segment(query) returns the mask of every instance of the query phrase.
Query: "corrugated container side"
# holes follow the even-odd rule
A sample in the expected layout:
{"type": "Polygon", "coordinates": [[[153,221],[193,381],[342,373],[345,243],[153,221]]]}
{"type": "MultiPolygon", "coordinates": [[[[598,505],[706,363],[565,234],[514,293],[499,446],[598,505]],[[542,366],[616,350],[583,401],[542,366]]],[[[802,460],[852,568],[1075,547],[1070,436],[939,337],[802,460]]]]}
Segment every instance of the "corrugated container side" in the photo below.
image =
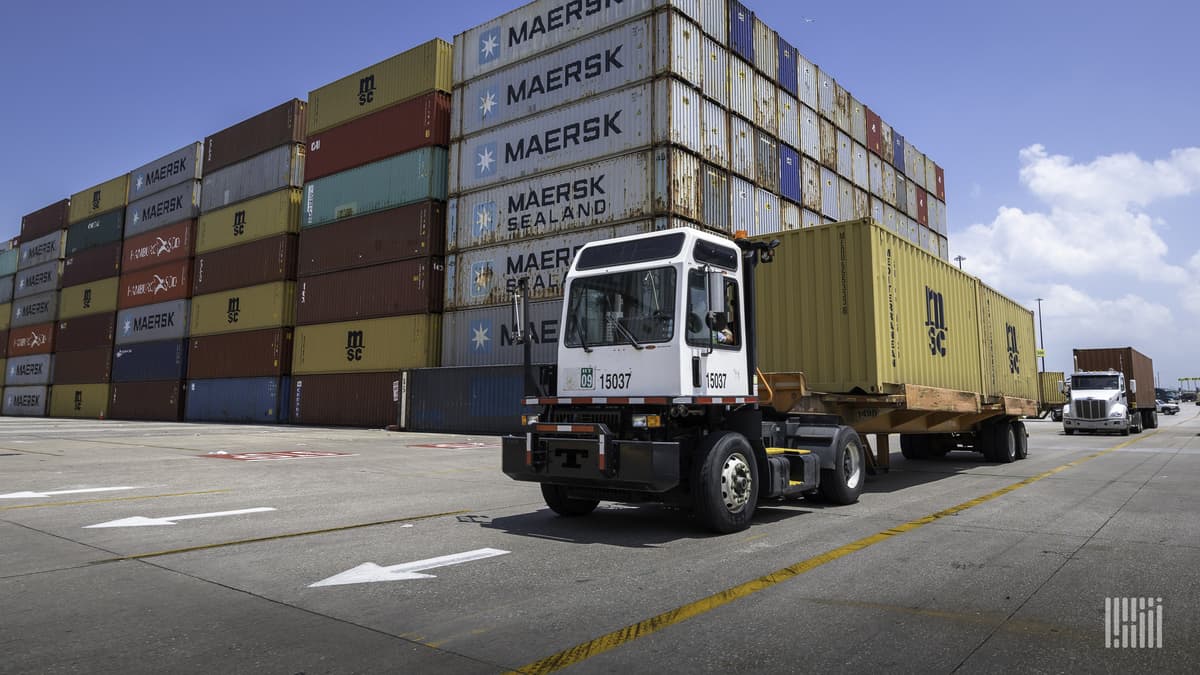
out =
{"type": "Polygon", "coordinates": [[[818,68],[798,52],[797,57],[797,73],[799,90],[798,97],[803,104],[815,111],[819,109],[820,105],[818,68]]]}
{"type": "Polygon", "coordinates": [[[843,87],[835,82],[834,85],[834,113],[833,120],[837,128],[848,135],[851,131],[851,97],[848,91],[843,87]]]}
{"type": "Polygon", "coordinates": [[[838,218],[845,220],[850,220],[855,218],[856,208],[854,194],[854,186],[850,180],[839,176],[837,180],[838,184],[838,218]]]}
{"type": "Polygon", "coordinates": [[[755,145],[756,137],[755,131],[751,123],[737,116],[731,116],[730,130],[731,170],[735,173],[752,180],[755,178],[756,158],[756,149],[755,145]]]}
{"type": "Polygon", "coordinates": [[[292,372],[296,375],[308,375],[321,373],[393,371],[406,368],[430,367],[439,362],[441,337],[441,315],[409,315],[404,316],[305,326],[296,328],[292,372]]]}
{"type": "Polygon", "coordinates": [[[274,328],[293,325],[295,313],[295,281],[278,281],[270,283],[197,296],[192,299],[190,318],[190,335],[195,336],[274,328]]]}
{"type": "Polygon", "coordinates": [[[1063,371],[1048,371],[1039,373],[1040,387],[1040,401],[1049,405],[1064,405],[1068,400],[1066,396],[1060,389],[1060,383],[1067,382],[1068,379],[1063,371]]]}
{"type": "Polygon", "coordinates": [[[822,159],[822,143],[821,122],[816,111],[806,106],[802,106],[799,117],[801,143],[799,147],[804,155],[818,161],[822,159]]]}
{"type": "Polygon", "coordinates": [[[238,204],[203,214],[198,220],[196,236],[195,253],[200,254],[281,234],[298,232],[301,213],[303,190],[289,188],[258,197],[238,204]]]}
{"type": "Polygon", "coordinates": [[[127,202],[131,203],[180,184],[191,181],[199,181],[204,173],[204,163],[202,157],[203,145],[199,142],[194,142],[135,169],[130,175],[127,202]]]}
{"type": "Polygon", "coordinates": [[[112,367],[112,382],[138,382],[168,380],[181,380],[186,376],[187,340],[169,340],[168,341],[148,342],[118,346],[114,349],[112,367]]]}
{"type": "Polygon", "coordinates": [[[881,158],[874,154],[868,154],[868,190],[872,196],[882,199],[884,195],[883,184],[883,162],[881,158]]]}
{"type": "Polygon", "coordinates": [[[382,428],[398,421],[398,406],[392,395],[400,390],[400,372],[392,371],[375,373],[352,373],[296,376],[291,379],[288,407],[289,421],[293,424],[306,425],[353,426],[382,428]]]}
{"type": "Polygon", "coordinates": [[[838,169],[838,133],[830,120],[822,118],[819,121],[820,154],[817,158],[824,166],[834,170],[836,172],[838,169]]]}
{"type": "Polygon", "coordinates": [[[204,176],[201,198],[201,210],[205,213],[264,194],[291,187],[298,188],[304,185],[305,146],[289,144],[265,152],[204,176]]]}
{"type": "Polygon", "coordinates": [[[702,111],[702,122],[704,129],[704,136],[701,149],[702,155],[706,160],[723,168],[727,169],[730,165],[729,113],[716,102],[704,100],[702,111]]]}
{"type": "MultiPolygon", "coordinates": [[[[681,78],[696,87],[700,87],[703,81],[702,46],[703,41],[701,31],[697,25],[683,16],[673,12],[661,12],[655,16],[654,22],[656,34],[655,72],[661,74],[672,74],[681,78]],[[669,40],[661,39],[669,34],[669,40]]],[[[587,95],[582,92],[577,92],[578,96],[587,95]]]]}
{"type": "Polygon", "coordinates": [[[703,83],[702,90],[705,95],[710,97],[724,108],[730,107],[730,77],[728,52],[721,44],[706,37],[703,42],[702,52],[703,66],[703,83]]]}
{"type": "Polygon", "coordinates": [[[759,188],[755,190],[755,227],[753,232],[757,234],[768,234],[780,231],[781,227],[781,213],[779,196],[770,191],[759,188]]]}
{"type": "Polygon", "coordinates": [[[54,385],[67,384],[103,384],[111,381],[111,367],[113,351],[111,344],[82,350],[70,351],[59,350],[55,355],[54,385]]]}
{"type": "Polygon", "coordinates": [[[917,196],[918,187],[911,181],[906,181],[905,188],[906,193],[905,202],[905,212],[909,218],[915,221],[920,203],[917,196]]]}
{"type": "Polygon", "coordinates": [[[884,224],[885,220],[884,208],[885,206],[880,198],[873,196],[869,196],[869,217],[877,223],[886,228],[884,224]]]}
{"type": "MultiPolygon", "coordinates": [[[[16,273],[19,255],[19,248],[11,248],[0,252],[0,276],[10,276],[16,273]]],[[[11,243],[15,244],[20,239],[18,238],[11,243]]]]}
{"type": "MultiPolygon", "coordinates": [[[[441,366],[487,366],[518,365],[523,362],[523,345],[514,343],[515,326],[512,322],[511,307],[497,306],[450,312],[443,315],[441,366]]],[[[562,299],[529,303],[526,327],[532,341],[531,363],[554,363],[556,354],[562,305],[562,299]]]]}
{"type": "Polygon", "coordinates": [[[882,120],[878,114],[864,106],[864,117],[866,141],[865,145],[869,151],[880,157],[883,157],[882,138],[882,120]]]}
{"type": "Polygon", "coordinates": [[[200,208],[201,182],[191,181],[171,187],[130,204],[126,211],[125,222],[125,237],[128,238],[182,221],[193,219],[198,216],[200,208]]]}
{"type": "Polygon", "coordinates": [[[826,217],[837,220],[839,216],[841,200],[840,198],[839,181],[835,172],[827,168],[820,168],[821,184],[821,213],[826,217]]]}
{"type": "Polygon", "coordinates": [[[836,118],[836,92],[837,86],[835,80],[827,73],[818,67],[816,68],[818,103],[818,111],[824,119],[829,120],[832,124],[836,118]]]}
{"type": "Polygon", "coordinates": [[[754,13],[736,0],[729,0],[729,48],[747,61],[753,63],[755,54],[754,29],[754,13]]]}
{"type": "Polygon", "coordinates": [[[908,205],[909,183],[898,170],[895,174],[895,205],[899,213],[903,214],[907,216],[908,210],[908,205]]]}
{"type": "Polygon", "coordinates": [[[192,294],[198,295],[296,278],[297,235],[282,234],[275,237],[198,255],[194,258],[192,294]]]}
{"type": "Polygon", "coordinates": [[[753,232],[756,226],[755,207],[755,189],[752,184],[734,176],[731,181],[730,194],[731,232],[743,231],[747,233],[753,232]]]}
{"type": "Polygon", "coordinates": [[[894,150],[893,131],[891,126],[881,120],[880,128],[881,130],[881,143],[882,157],[888,165],[894,165],[894,150]]]}
{"type": "Polygon", "coordinates": [[[851,95],[849,98],[850,108],[850,134],[854,141],[864,146],[868,143],[867,130],[867,122],[865,106],[851,95]]]}
{"type": "Polygon", "coordinates": [[[855,142],[851,147],[851,166],[852,172],[851,177],[855,185],[861,189],[867,190],[870,185],[868,167],[868,154],[864,146],[855,142]]]}
{"type": "Polygon", "coordinates": [[[172,381],[113,383],[110,388],[109,414],[111,419],[145,420],[150,421],[180,421],[184,398],[184,381],[172,381]]]}
{"type": "Polygon", "coordinates": [[[854,208],[855,218],[868,218],[870,214],[869,196],[866,191],[856,187],[854,189],[854,208]]]}
{"type": "Polygon", "coordinates": [[[56,290],[16,300],[12,304],[13,309],[10,325],[15,328],[29,326],[55,320],[59,301],[59,294],[56,290]]]}
{"type": "Polygon", "coordinates": [[[754,21],[754,62],[757,69],[764,74],[772,81],[777,80],[778,66],[779,62],[777,40],[775,31],[771,30],[762,20],[755,16],[754,21]]]}
{"type": "Polygon", "coordinates": [[[797,100],[786,94],[783,90],[779,90],[777,101],[778,125],[778,132],[780,140],[794,148],[801,148],[800,111],[800,105],[797,100]]]}
{"type": "Polygon", "coordinates": [[[820,226],[823,222],[823,217],[817,212],[812,211],[808,209],[803,209],[801,214],[802,224],[802,228],[808,228],[820,226]]]}
{"type": "Polygon", "coordinates": [[[925,182],[923,187],[930,193],[936,195],[937,189],[937,167],[933,160],[927,156],[924,157],[925,167],[925,182]]]}
{"type": "Polygon", "coordinates": [[[802,227],[801,209],[798,205],[785,201],[780,201],[781,213],[781,229],[797,229],[802,227]]]}
{"type": "Polygon", "coordinates": [[[24,240],[19,249],[19,260],[17,266],[17,271],[30,268],[54,260],[64,258],[64,247],[66,235],[65,231],[60,230],[31,240],[24,240]]]}
{"type": "Polygon", "coordinates": [[[307,102],[297,99],[293,99],[235,124],[207,137],[203,140],[205,174],[211,174],[279,146],[306,143],[306,132],[307,102]]]}
{"type": "Polygon", "coordinates": [[[7,356],[7,354],[9,343],[9,329],[0,330],[0,356],[7,356]]]}
{"type": "Polygon", "coordinates": [[[10,327],[10,323],[12,314],[12,306],[11,302],[5,302],[4,304],[0,304],[0,330],[6,330],[10,327]]]}
{"type": "Polygon", "coordinates": [[[651,112],[654,119],[654,139],[661,143],[670,143],[683,146],[699,154],[702,148],[704,135],[701,122],[702,98],[695,90],[679,80],[674,79],[660,78],[654,82],[654,91],[655,109],[651,112]],[[658,108],[659,104],[664,101],[670,103],[670,108],[658,108]]]}
{"type": "Polygon", "coordinates": [[[187,220],[160,228],[126,239],[122,248],[121,273],[127,273],[169,263],[180,261],[192,256],[195,244],[196,220],[187,220]]]}
{"type": "Polygon", "coordinates": [[[117,301],[120,290],[119,277],[109,277],[109,278],[68,287],[61,290],[57,319],[61,321],[87,315],[101,313],[111,314],[117,310],[117,301]]]}
{"type": "Polygon", "coordinates": [[[70,226],[68,230],[65,246],[65,255],[70,256],[94,247],[121,240],[123,236],[123,230],[125,210],[123,206],[115,210],[89,218],[70,226]]]}
{"type": "Polygon", "coordinates": [[[525,376],[524,368],[518,366],[443,368],[413,370],[408,372],[407,430],[434,433],[502,434],[519,432],[521,428],[521,416],[526,411],[522,404],[525,376]]]}
{"type": "Polygon", "coordinates": [[[754,77],[755,99],[755,115],[754,119],[756,126],[772,135],[777,135],[778,114],[777,109],[777,93],[778,89],[774,81],[760,74],[756,73],[754,77]]]}
{"type": "Polygon", "coordinates": [[[8,332],[7,357],[11,359],[17,357],[53,353],[55,349],[56,325],[54,321],[30,326],[14,326],[8,332]]]}
{"type": "MultiPolygon", "coordinates": [[[[0,303],[9,304],[13,298],[13,291],[15,276],[0,277],[0,303]]],[[[5,317],[5,321],[11,317],[5,317]]],[[[9,311],[11,312],[11,307],[9,307],[9,311]]]]}
{"type": "Polygon", "coordinates": [[[23,216],[21,220],[20,239],[24,241],[29,241],[49,234],[56,230],[64,229],[67,225],[69,206],[69,199],[65,199],[23,216]]]}
{"type": "Polygon", "coordinates": [[[62,281],[64,288],[118,275],[120,270],[122,251],[122,242],[118,241],[86,250],[67,257],[64,264],[62,281]]]}
{"type": "Polygon", "coordinates": [[[938,236],[938,249],[939,247],[938,256],[944,260],[949,261],[949,247],[947,238],[943,236],[938,236]]]}
{"type": "Polygon", "coordinates": [[[984,394],[991,396],[1008,396],[1035,400],[1039,399],[1033,312],[982,283],[977,283],[984,394]]]}
{"type": "Polygon", "coordinates": [[[188,369],[188,379],[207,379],[245,377],[278,377],[290,373],[295,330],[291,326],[271,329],[194,337],[189,340],[188,369]]]}
{"type": "Polygon", "coordinates": [[[755,175],[757,184],[769,190],[779,191],[779,150],[777,142],[773,137],[759,130],[755,130],[755,175]]]}
{"type": "Polygon", "coordinates": [[[429,147],[322,178],[305,186],[305,201],[302,214],[301,227],[311,227],[334,221],[433,199],[444,200],[446,196],[446,164],[447,152],[444,148],[429,147]]]}
{"type": "Polygon", "coordinates": [[[263,377],[259,378],[244,378],[191,380],[187,382],[184,416],[185,421],[270,424],[286,422],[288,378],[263,377]]]}
{"type": "Polygon", "coordinates": [[[308,277],[298,280],[296,287],[296,309],[295,320],[298,325],[336,322],[408,314],[438,312],[442,310],[445,285],[445,266],[441,258],[408,260],[308,277]]]}
{"type": "Polygon", "coordinates": [[[897,189],[898,183],[896,174],[894,168],[885,161],[882,165],[882,183],[881,187],[882,197],[886,203],[894,207],[897,203],[897,189]]]}
{"type": "Polygon", "coordinates": [[[2,414],[6,416],[25,416],[40,417],[45,415],[47,408],[50,388],[46,386],[27,386],[23,387],[5,387],[2,414]]]}
{"type": "Polygon", "coordinates": [[[21,298],[58,289],[60,287],[62,268],[63,264],[61,260],[53,260],[21,271],[15,276],[12,294],[14,299],[21,298]]]}
{"type": "Polygon", "coordinates": [[[917,187],[915,190],[917,202],[916,213],[915,217],[920,224],[927,227],[929,224],[927,194],[923,189],[917,187]]]}
{"type": "Polygon", "coordinates": [[[885,216],[881,224],[888,230],[899,235],[900,229],[900,216],[894,207],[885,204],[883,212],[885,216]]]}
{"type": "Polygon", "coordinates": [[[187,298],[191,295],[192,273],[192,259],[185,259],[121,275],[118,302],[118,309],[122,310],[145,305],[160,303],[187,298]]]}
{"type": "Polygon", "coordinates": [[[794,149],[783,144],[779,149],[780,173],[779,193],[784,197],[798,203],[802,201],[802,171],[799,153],[794,149]]]}
{"type": "Polygon", "coordinates": [[[130,174],[124,174],[117,177],[72,195],[68,212],[68,223],[73,224],[111,210],[124,207],[127,203],[130,174]]]}
{"type": "Polygon", "coordinates": [[[452,46],[439,39],[435,39],[309,92],[306,130],[309,136],[384,108],[434,90],[448,92],[452,90],[452,46]]]}
{"type": "Polygon", "coordinates": [[[129,309],[117,313],[114,342],[119,345],[158,340],[181,339],[188,335],[188,327],[190,300],[177,300],[129,309]]]}
{"type": "Polygon", "coordinates": [[[730,54],[729,61],[729,83],[730,93],[729,110],[749,120],[755,119],[756,111],[756,92],[754,86],[754,74],[753,67],[748,63],[730,54]]]}
{"type": "Polygon", "coordinates": [[[782,37],[777,35],[777,79],[781,88],[788,92],[793,97],[799,97],[799,82],[797,66],[797,59],[798,55],[796,49],[782,37]]]}
{"type": "Polygon", "coordinates": [[[819,213],[821,209],[822,199],[822,186],[821,169],[815,161],[808,157],[801,157],[801,173],[802,181],[801,196],[804,207],[819,213]]]}
{"type": "Polygon", "coordinates": [[[427,201],[393,209],[374,213],[318,227],[304,229],[299,236],[297,276],[306,276],[411,258],[444,254],[445,244],[446,206],[440,202],[427,201]]]}
{"type": "Polygon", "coordinates": [[[727,0],[701,0],[701,19],[704,32],[722,45],[727,44],[729,31],[729,16],[727,0]]]}
{"type": "Polygon", "coordinates": [[[449,144],[450,128],[450,96],[442,92],[432,92],[421,97],[386,108],[342,125],[331,128],[310,137],[307,144],[308,150],[304,164],[304,181],[308,182],[339,172],[428,146],[445,146],[449,144]]]}
{"type": "Polygon", "coordinates": [[[731,233],[730,220],[730,184],[729,173],[717,167],[705,164],[702,169],[701,192],[702,222],[709,228],[731,233]]]}
{"type": "Polygon", "coordinates": [[[52,383],[54,368],[54,355],[46,353],[7,359],[5,365],[5,386],[48,385],[52,383]]]}
{"type": "Polygon", "coordinates": [[[893,130],[892,136],[893,156],[891,162],[901,173],[905,172],[906,163],[904,153],[906,144],[903,136],[893,130]]]}
{"type": "Polygon", "coordinates": [[[701,217],[700,195],[701,169],[701,158],[693,153],[675,148],[660,147],[654,151],[654,180],[652,201],[656,210],[668,212],[697,221],[701,217]]]}
{"type": "Polygon", "coordinates": [[[1127,381],[1132,380],[1137,384],[1129,387],[1130,391],[1131,405],[1136,408],[1154,408],[1154,371],[1152,360],[1131,347],[1112,348],[1073,349],[1077,371],[1105,371],[1110,369],[1123,371],[1127,381]]]}
{"type": "Polygon", "coordinates": [[[939,166],[935,166],[936,192],[938,199],[944,202],[946,201],[945,190],[945,185],[944,170],[939,166]]]}
{"type": "Polygon", "coordinates": [[[108,415],[110,385],[106,383],[70,383],[66,384],[57,384],[51,388],[49,416],[54,417],[88,419],[106,419],[108,415]]]}
{"type": "Polygon", "coordinates": [[[56,347],[59,352],[75,351],[96,348],[104,348],[110,351],[114,341],[115,329],[115,313],[103,313],[57,321],[56,326],[56,347]]]}
{"type": "Polygon", "coordinates": [[[852,180],[853,172],[853,153],[852,142],[848,134],[843,131],[839,130],[835,132],[836,134],[836,143],[837,163],[835,168],[839,176],[852,180]]]}
{"type": "Polygon", "coordinates": [[[910,182],[919,187],[924,187],[925,168],[924,157],[917,149],[917,148],[906,140],[904,149],[905,157],[905,173],[910,182]]]}

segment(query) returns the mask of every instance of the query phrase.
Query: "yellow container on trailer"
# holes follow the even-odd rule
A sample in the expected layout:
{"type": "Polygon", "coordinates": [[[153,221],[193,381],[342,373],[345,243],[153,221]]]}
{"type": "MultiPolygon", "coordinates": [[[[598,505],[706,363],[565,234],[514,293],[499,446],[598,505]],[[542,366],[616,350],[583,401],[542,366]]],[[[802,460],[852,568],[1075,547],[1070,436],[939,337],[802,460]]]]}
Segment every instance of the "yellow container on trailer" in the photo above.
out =
{"type": "Polygon", "coordinates": [[[51,390],[49,416],[54,417],[100,419],[105,419],[108,415],[110,384],[68,384],[53,386],[51,390]]]}
{"type": "Polygon", "coordinates": [[[290,326],[294,324],[295,304],[295,281],[279,281],[264,284],[197,296],[192,299],[190,317],[190,336],[196,336],[237,332],[290,326]]]}
{"type": "Polygon", "coordinates": [[[1039,397],[1033,312],[977,280],[983,383],[983,393],[990,397],[1008,396],[1038,401],[1039,397]]]}
{"type": "Polygon", "coordinates": [[[298,375],[302,374],[391,371],[402,369],[432,367],[438,364],[441,340],[441,315],[421,314],[313,325],[297,326],[295,334],[292,373],[298,375]]]}
{"type": "Polygon", "coordinates": [[[94,281],[65,288],[61,291],[58,319],[63,320],[99,313],[117,311],[117,306],[119,294],[119,277],[111,277],[105,279],[94,281]]]}
{"type": "Polygon", "coordinates": [[[73,224],[93,216],[126,206],[128,197],[129,173],[123,175],[74,194],[71,196],[68,214],[68,223],[73,224]]]}
{"type": "Polygon", "coordinates": [[[302,190],[289,188],[277,191],[203,214],[198,218],[195,253],[201,254],[282,234],[298,232],[302,200],[302,190]]]}
{"type": "Polygon", "coordinates": [[[1066,382],[1066,377],[1064,372],[1060,371],[1048,371],[1039,373],[1042,388],[1041,395],[1042,402],[1051,405],[1064,405],[1067,401],[1067,396],[1059,389],[1060,383],[1066,382]]]}

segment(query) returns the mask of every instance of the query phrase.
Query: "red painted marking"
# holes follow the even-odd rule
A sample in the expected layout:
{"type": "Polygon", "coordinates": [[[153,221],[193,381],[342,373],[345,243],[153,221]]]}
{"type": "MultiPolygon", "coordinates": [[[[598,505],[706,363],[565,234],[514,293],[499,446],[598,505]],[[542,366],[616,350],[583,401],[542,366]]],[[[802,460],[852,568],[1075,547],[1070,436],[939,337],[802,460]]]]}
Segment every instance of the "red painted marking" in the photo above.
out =
{"type": "Polygon", "coordinates": [[[265,461],[312,458],[319,458],[349,456],[356,456],[356,453],[323,452],[319,451],[281,451],[277,452],[243,453],[212,453],[204,455],[205,457],[243,461],[265,461]]]}
{"type": "Polygon", "coordinates": [[[465,449],[491,447],[498,447],[497,445],[489,443],[477,442],[462,442],[460,443],[442,443],[420,444],[414,444],[406,447],[415,447],[441,449],[465,449]]]}

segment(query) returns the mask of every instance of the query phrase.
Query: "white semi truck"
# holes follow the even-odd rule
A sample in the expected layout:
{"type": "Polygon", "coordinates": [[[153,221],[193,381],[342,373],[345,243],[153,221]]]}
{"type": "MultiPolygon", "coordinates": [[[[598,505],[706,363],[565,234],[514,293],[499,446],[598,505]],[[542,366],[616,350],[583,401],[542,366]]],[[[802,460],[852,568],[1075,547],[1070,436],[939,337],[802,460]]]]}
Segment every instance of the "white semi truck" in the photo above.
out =
{"type": "Polygon", "coordinates": [[[1151,359],[1130,347],[1074,350],[1075,371],[1071,374],[1069,384],[1069,402],[1063,409],[1064,434],[1071,435],[1078,431],[1118,433],[1124,435],[1158,427],[1153,384],[1153,365],[1151,359]],[[1144,390],[1139,396],[1139,382],[1144,390]]]}

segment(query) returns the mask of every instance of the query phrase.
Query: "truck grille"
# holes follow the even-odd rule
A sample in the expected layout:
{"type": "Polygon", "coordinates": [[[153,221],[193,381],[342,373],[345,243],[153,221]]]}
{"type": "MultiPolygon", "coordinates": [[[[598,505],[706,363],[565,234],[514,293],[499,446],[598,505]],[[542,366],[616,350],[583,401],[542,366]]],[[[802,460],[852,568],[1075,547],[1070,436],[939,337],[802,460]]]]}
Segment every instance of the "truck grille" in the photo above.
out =
{"type": "Polygon", "coordinates": [[[1089,400],[1074,401],[1074,416],[1081,419],[1092,420],[1098,420],[1107,418],[1106,401],[1089,399],[1089,400]]]}
{"type": "Polygon", "coordinates": [[[602,423],[608,426],[610,430],[616,432],[621,429],[621,410],[587,410],[573,409],[571,410],[556,410],[549,422],[564,424],[602,423]]]}

